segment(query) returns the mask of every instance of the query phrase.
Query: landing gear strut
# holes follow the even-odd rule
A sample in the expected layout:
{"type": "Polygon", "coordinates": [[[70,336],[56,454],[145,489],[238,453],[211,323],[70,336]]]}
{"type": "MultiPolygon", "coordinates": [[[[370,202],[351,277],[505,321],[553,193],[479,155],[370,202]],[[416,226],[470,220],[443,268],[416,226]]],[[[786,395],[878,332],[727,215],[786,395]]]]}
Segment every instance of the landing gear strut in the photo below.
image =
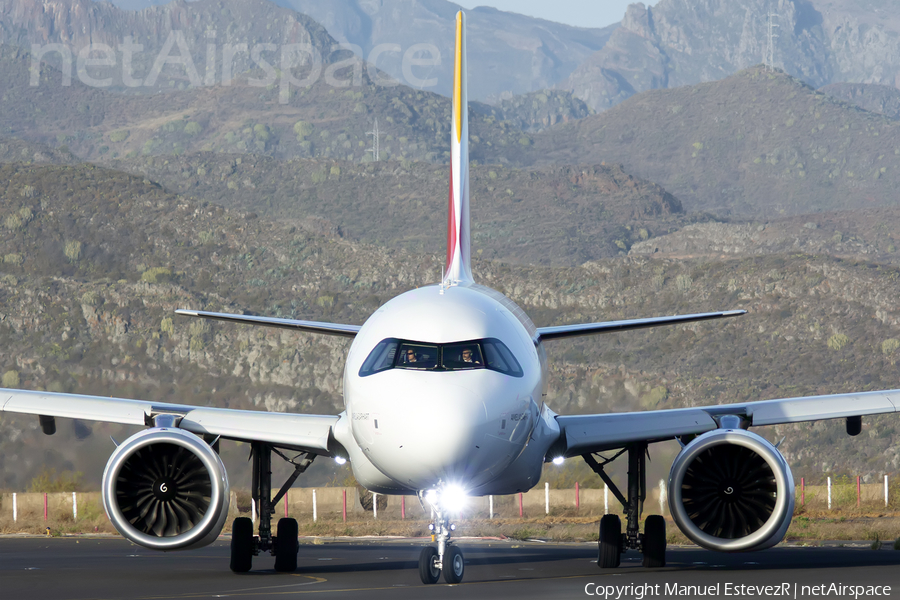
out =
{"type": "Polygon", "coordinates": [[[272,527],[271,523],[275,505],[281,500],[296,480],[310,465],[315,458],[314,454],[304,453],[290,459],[271,445],[261,442],[252,442],[251,447],[252,475],[251,495],[258,511],[259,525],[258,536],[253,536],[253,521],[246,517],[239,517],[234,520],[232,531],[231,554],[231,570],[236,573],[250,571],[252,564],[252,557],[257,556],[262,552],[268,552],[275,557],[275,570],[279,572],[294,572],[297,566],[298,540],[298,524],[294,518],[282,518],[278,522],[276,535],[272,536],[272,527]],[[294,465],[295,469],[273,499],[271,495],[271,457],[273,451],[286,461],[294,465]]]}
{"type": "Polygon", "coordinates": [[[640,523],[646,492],[646,469],[647,443],[636,443],[626,447],[609,459],[602,458],[602,462],[598,462],[591,453],[583,455],[584,460],[601,478],[621,504],[626,518],[626,532],[622,534],[620,518],[616,515],[604,515],[600,522],[598,566],[602,568],[614,568],[619,566],[622,553],[629,549],[643,552],[643,566],[654,568],[665,566],[665,549],[666,545],[665,522],[662,516],[652,515],[647,517],[644,534],[640,534],[640,523]],[[622,493],[603,468],[627,451],[628,456],[627,499],[622,493]]]}
{"type": "Polygon", "coordinates": [[[424,507],[423,497],[430,503],[435,515],[435,520],[429,527],[437,544],[436,549],[433,545],[425,547],[420,554],[419,563],[419,572],[422,582],[426,584],[435,584],[439,579],[442,572],[447,584],[456,584],[461,582],[464,576],[465,564],[463,554],[459,547],[451,544],[451,534],[456,528],[454,524],[450,523],[449,513],[439,500],[441,489],[436,493],[430,490],[428,494],[419,491],[419,498],[424,507]]]}

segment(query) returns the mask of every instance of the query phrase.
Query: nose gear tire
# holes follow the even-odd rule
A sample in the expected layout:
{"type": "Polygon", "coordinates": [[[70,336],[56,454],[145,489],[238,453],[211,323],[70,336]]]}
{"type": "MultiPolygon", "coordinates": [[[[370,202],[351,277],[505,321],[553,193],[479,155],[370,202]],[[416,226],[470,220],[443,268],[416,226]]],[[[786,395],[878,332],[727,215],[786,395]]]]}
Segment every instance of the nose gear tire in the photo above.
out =
{"type": "Polygon", "coordinates": [[[426,584],[436,584],[440,577],[441,570],[436,563],[438,554],[437,549],[431,546],[426,546],[420,554],[419,563],[419,572],[422,582],[426,584]]]}
{"type": "Polygon", "coordinates": [[[449,584],[457,584],[461,582],[463,578],[465,566],[462,552],[457,546],[449,546],[445,552],[443,560],[443,572],[445,581],[449,584]]]}

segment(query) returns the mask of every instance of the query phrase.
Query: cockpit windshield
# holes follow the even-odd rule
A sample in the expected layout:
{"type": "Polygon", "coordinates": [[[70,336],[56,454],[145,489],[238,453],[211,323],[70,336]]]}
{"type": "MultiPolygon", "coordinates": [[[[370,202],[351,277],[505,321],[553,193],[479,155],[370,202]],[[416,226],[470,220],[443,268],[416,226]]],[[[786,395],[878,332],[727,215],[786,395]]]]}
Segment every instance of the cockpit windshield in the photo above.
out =
{"type": "Polygon", "coordinates": [[[522,369],[510,350],[499,339],[491,338],[439,345],[390,338],[379,342],[363,363],[359,375],[363,377],[394,368],[400,369],[434,371],[454,371],[480,369],[494,370],[515,377],[523,377],[522,369]]]}

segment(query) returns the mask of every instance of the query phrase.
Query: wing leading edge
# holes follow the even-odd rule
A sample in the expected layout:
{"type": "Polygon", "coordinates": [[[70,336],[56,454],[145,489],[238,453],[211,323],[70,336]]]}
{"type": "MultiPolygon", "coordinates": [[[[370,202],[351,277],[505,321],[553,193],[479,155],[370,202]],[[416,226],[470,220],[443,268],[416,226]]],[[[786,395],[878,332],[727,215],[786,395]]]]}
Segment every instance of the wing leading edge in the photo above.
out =
{"type": "Polygon", "coordinates": [[[162,414],[173,414],[181,417],[179,428],[198,434],[208,434],[239,441],[262,441],[281,447],[307,451],[322,455],[331,455],[334,451],[333,428],[340,416],[315,415],[215,408],[114,398],[9,389],[0,389],[0,412],[27,414],[107,422],[150,427],[155,416],[162,414]]]}
{"type": "Polygon", "coordinates": [[[879,391],[780,399],[692,408],[626,413],[557,416],[560,432],[559,442],[551,451],[552,455],[573,456],[617,448],[633,442],[657,442],[683,435],[700,434],[718,428],[717,417],[731,415],[743,417],[752,426],[772,425],[900,412],[900,390],[879,391]]]}
{"type": "Polygon", "coordinates": [[[179,309],[174,312],[180,315],[252,325],[291,329],[297,331],[354,338],[362,326],[322,322],[308,321],[280,318],[224,313],[179,309]]]}
{"type": "Polygon", "coordinates": [[[546,341],[571,337],[609,333],[668,325],[673,325],[746,315],[746,310],[732,310],[715,312],[624,320],[537,328],[537,333],[541,341],[546,341]]]}

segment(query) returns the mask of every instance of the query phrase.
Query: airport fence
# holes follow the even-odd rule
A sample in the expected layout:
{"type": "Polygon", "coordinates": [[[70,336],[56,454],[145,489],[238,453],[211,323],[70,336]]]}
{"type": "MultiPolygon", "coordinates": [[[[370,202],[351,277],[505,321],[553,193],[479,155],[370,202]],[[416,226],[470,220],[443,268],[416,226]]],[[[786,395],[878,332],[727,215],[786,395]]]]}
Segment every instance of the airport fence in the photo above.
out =
{"type": "MultiPolygon", "coordinates": [[[[432,516],[429,506],[420,502],[416,495],[388,496],[370,493],[355,487],[327,487],[323,488],[292,488],[275,507],[275,517],[289,516],[302,521],[326,521],[407,520],[416,521],[429,520],[432,516]]],[[[547,484],[520,494],[469,498],[461,517],[473,519],[529,519],[547,516],[598,517],[607,513],[618,513],[616,498],[608,488],[586,488],[552,489],[547,484]]],[[[900,510],[900,478],[885,477],[877,483],[863,483],[860,478],[827,478],[822,485],[807,485],[805,478],[800,478],[795,488],[797,510],[833,511],[837,512],[860,511],[900,510]]],[[[104,516],[99,492],[67,492],[63,493],[0,493],[0,520],[17,522],[56,521],[73,523],[104,516]]],[[[662,481],[648,492],[644,513],[668,515],[666,482],[662,481]]],[[[243,514],[256,519],[257,507],[244,489],[231,492],[230,518],[243,514]]]]}

